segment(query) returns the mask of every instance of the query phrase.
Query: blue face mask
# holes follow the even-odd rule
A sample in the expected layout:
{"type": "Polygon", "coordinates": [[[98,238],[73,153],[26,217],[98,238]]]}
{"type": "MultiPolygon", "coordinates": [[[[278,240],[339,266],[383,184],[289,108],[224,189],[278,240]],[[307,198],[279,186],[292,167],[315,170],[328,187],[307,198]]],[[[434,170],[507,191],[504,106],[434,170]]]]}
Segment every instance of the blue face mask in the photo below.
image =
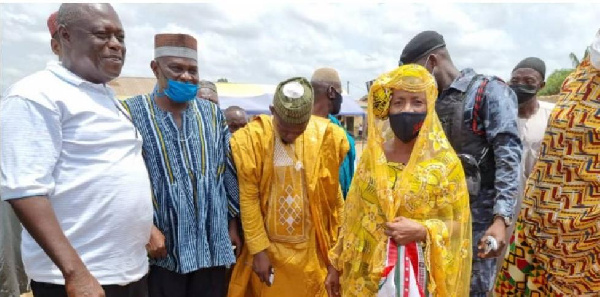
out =
{"type": "Polygon", "coordinates": [[[167,96],[172,100],[178,103],[183,103],[187,102],[196,98],[198,89],[198,85],[188,82],[186,83],[169,79],[168,78],[168,83],[167,87],[163,90],[163,94],[167,96]]]}

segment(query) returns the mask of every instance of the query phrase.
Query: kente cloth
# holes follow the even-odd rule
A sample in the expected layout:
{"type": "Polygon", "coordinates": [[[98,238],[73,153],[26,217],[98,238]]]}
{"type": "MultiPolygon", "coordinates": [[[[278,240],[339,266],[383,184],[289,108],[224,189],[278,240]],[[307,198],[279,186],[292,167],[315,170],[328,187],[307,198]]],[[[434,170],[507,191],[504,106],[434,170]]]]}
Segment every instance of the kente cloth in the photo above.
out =
{"type": "MultiPolygon", "coordinates": [[[[340,185],[342,189],[342,193],[345,200],[351,184],[355,169],[356,150],[355,149],[355,141],[348,131],[344,129],[350,148],[340,168],[340,185]]],[[[343,128],[342,124],[339,121],[336,117],[332,115],[328,115],[329,120],[330,120],[338,126],[343,128]]]]}
{"type": "Polygon", "coordinates": [[[522,205],[508,252],[495,284],[495,296],[597,296],[600,291],[600,266],[597,261],[600,254],[600,182],[598,178],[600,171],[598,157],[600,153],[600,72],[591,66],[586,58],[563,83],[559,99],[550,117],[537,162],[527,181],[522,205]]]}
{"type": "Polygon", "coordinates": [[[346,201],[340,234],[337,244],[330,252],[331,263],[341,272],[342,296],[377,296],[380,282],[386,267],[388,237],[384,233],[385,223],[402,216],[423,224],[427,231],[424,256],[426,270],[430,272],[427,278],[427,291],[434,296],[468,296],[471,270],[471,224],[468,193],[462,165],[446,138],[434,108],[437,91],[434,79],[425,68],[415,65],[405,65],[379,77],[371,87],[368,105],[368,135],[367,146],[361,158],[346,201]],[[389,103],[393,90],[405,90],[411,92],[425,92],[427,99],[427,115],[416,139],[412,153],[404,169],[399,172],[391,170],[383,150],[384,142],[392,139],[393,133],[383,133],[382,128],[388,115],[389,103]]]}
{"type": "Polygon", "coordinates": [[[343,203],[339,181],[339,168],[349,149],[344,131],[327,119],[312,116],[304,133],[297,138],[293,144],[284,145],[274,129],[272,117],[260,115],[233,135],[231,142],[233,156],[238,169],[241,215],[245,241],[241,255],[233,271],[229,288],[229,296],[276,296],[303,297],[326,296],[324,282],[330,262],[326,253],[334,244],[340,227],[343,203]],[[252,270],[253,256],[265,249],[274,269],[274,280],[271,287],[263,284],[252,270]]]}

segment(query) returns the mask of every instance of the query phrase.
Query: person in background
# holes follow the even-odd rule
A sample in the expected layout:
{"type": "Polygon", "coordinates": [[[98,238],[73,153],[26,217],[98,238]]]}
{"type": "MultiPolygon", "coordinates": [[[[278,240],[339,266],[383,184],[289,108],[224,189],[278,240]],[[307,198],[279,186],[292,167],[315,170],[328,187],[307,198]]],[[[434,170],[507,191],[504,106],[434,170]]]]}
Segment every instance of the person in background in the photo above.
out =
{"type": "MultiPolygon", "coordinates": [[[[532,171],[539,154],[541,144],[543,140],[548,120],[555,104],[539,100],[537,96],[538,92],[545,86],[545,75],[546,69],[545,64],[541,59],[534,57],[528,57],[519,62],[512,71],[509,84],[517,96],[518,104],[518,126],[523,148],[521,163],[520,183],[515,210],[515,214],[519,213],[520,208],[523,197],[523,192],[526,181],[532,171]]],[[[516,216],[512,221],[511,225],[507,230],[507,243],[513,234],[516,216]]],[[[498,265],[499,270],[502,265],[498,265]]],[[[501,255],[505,254],[504,250],[501,255]]]]}
{"type": "Polygon", "coordinates": [[[219,105],[219,99],[216,85],[212,82],[204,80],[200,80],[202,81],[199,81],[199,87],[197,95],[199,98],[207,100],[214,103],[214,104],[219,105]]]}
{"type": "Polygon", "coordinates": [[[224,110],[226,120],[230,131],[232,134],[238,130],[246,126],[248,122],[248,117],[245,110],[238,106],[231,106],[224,110]]]}
{"type": "Polygon", "coordinates": [[[332,122],[342,128],[346,133],[347,139],[350,145],[350,149],[339,170],[340,182],[344,199],[346,198],[354,173],[356,155],[354,138],[350,134],[343,126],[336,116],[340,113],[343,99],[341,92],[341,82],[337,71],[332,68],[318,68],[313,74],[311,80],[311,84],[314,91],[314,102],[313,114],[320,117],[327,118],[332,122]]]}

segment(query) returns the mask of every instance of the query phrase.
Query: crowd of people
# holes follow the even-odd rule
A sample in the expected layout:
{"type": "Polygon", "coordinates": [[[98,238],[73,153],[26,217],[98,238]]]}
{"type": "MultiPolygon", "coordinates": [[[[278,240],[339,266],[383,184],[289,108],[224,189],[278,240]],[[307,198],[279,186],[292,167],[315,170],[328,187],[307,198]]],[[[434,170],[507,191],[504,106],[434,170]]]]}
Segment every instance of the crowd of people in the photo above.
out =
{"type": "Polygon", "coordinates": [[[546,68],[542,60],[531,56],[515,64],[509,82],[468,69],[459,70],[454,64],[443,36],[434,31],[421,31],[405,45],[396,68],[379,76],[370,86],[368,98],[367,145],[361,156],[357,156],[353,136],[337,121],[343,99],[339,73],[333,68],[317,68],[311,78],[291,77],[278,83],[270,108],[271,115],[258,115],[249,120],[245,110],[235,106],[220,110],[216,84],[199,79],[197,42],[191,35],[175,33],[155,34],[153,59],[149,64],[157,82],[152,92],[119,101],[107,83],[120,75],[126,56],[125,29],[111,4],[64,4],[48,18],[52,50],[59,60],[11,85],[0,101],[0,222],[1,296],[16,296],[30,288],[34,296],[153,297],[229,296],[233,297],[318,296],[596,296],[600,290],[600,214],[598,156],[600,152],[600,30],[591,44],[589,54],[564,82],[556,105],[538,100],[537,93],[545,86],[546,68]]]}

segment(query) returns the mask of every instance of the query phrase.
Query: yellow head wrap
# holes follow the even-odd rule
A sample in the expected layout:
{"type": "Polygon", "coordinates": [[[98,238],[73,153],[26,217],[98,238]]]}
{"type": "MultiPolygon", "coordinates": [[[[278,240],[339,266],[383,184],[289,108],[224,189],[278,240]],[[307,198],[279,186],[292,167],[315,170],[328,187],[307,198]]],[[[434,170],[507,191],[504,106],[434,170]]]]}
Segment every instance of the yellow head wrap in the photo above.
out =
{"type": "Polygon", "coordinates": [[[394,89],[399,89],[411,92],[426,92],[428,108],[434,106],[437,95],[437,89],[435,81],[425,68],[414,64],[410,64],[405,67],[398,67],[396,70],[385,73],[376,79],[370,90],[369,99],[373,108],[372,114],[378,119],[383,120],[387,119],[388,115],[389,107],[392,95],[394,89]]]}

